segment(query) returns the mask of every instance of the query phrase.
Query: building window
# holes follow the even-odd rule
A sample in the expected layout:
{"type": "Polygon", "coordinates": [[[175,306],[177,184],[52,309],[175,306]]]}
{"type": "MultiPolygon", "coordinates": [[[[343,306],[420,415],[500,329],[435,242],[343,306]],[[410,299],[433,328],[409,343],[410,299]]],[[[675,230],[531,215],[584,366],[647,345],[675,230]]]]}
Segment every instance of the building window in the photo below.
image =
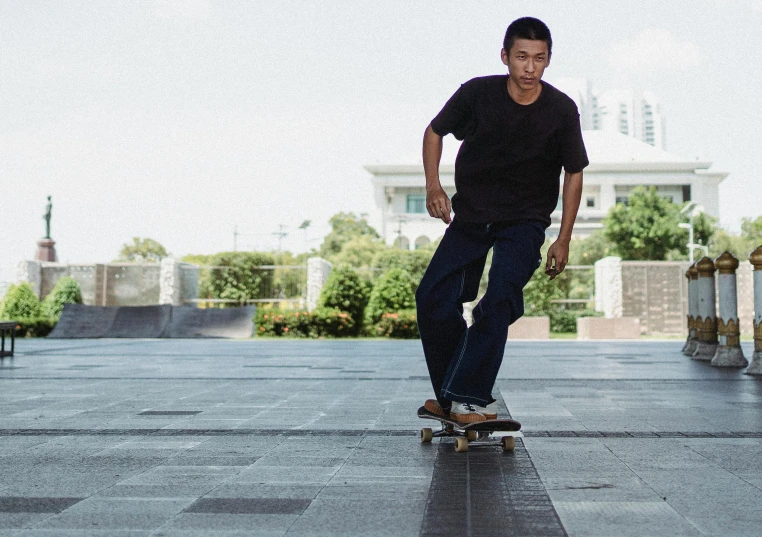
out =
{"type": "Polygon", "coordinates": [[[616,202],[617,204],[621,203],[624,205],[628,205],[628,197],[626,196],[617,196],[616,198],[616,202]]]}
{"type": "Polygon", "coordinates": [[[395,248],[403,250],[409,250],[410,248],[410,243],[408,238],[403,236],[402,236],[395,239],[394,244],[394,248],[395,248]]]}
{"type": "Polygon", "coordinates": [[[426,213],[426,196],[418,194],[408,194],[407,197],[407,213],[415,213],[417,214],[426,213]]]}
{"type": "Polygon", "coordinates": [[[587,197],[586,200],[586,207],[589,208],[595,208],[595,198],[593,197],[587,197]]]}
{"type": "Polygon", "coordinates": [[[429,244],[431,242],[429,238],[425,236],[420,236],[415,240],[414,247],[416,250],[424,246],[429,244]]]}

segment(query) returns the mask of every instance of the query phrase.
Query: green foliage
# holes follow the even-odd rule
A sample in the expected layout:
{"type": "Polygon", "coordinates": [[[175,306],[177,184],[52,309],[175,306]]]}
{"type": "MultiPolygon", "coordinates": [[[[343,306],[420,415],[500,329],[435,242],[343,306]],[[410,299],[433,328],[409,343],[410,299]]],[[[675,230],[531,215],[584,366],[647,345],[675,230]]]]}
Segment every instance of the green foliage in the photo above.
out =
{"type": "Polygon", "coordinates": [[[544,274],[543,265],[532,276],[524,289],[525,316],[544,316],[549,315],[557,307],[550,301],[562,299],[566,297],[566,290],[562,284],[568,276],[567,270],[551,281],[548,276],[544,274]]]}
{"type": "Polygon", "coordinates": [[[17,322],[16,332],[16,336],[29,338],[38,337],[46,337],[53,329],[57,321],[54,319],[46,317],[37,317],[39,318],[23,319],[17,322]]]}
{"type": "MultiPolygon", "coordinates": [[[[338,266],[332,270],[325,285],[321,291],[319,306],[325,308],[334,308],[350,314],[353,319],[362,320],[364,311],[368,303],[371,290],[370,284],[360,277],[356,271],[348,266],[338,266]]],[[[357,322],[355,329],[359,332],[362,323],[357,322]]]]}
{"type": "Polygon", "coordinates": [[[355,267],[371,267],[374,259],[379,254],[390,248],[381,240],[368,235],[361,235],[350,238],[342,247],[341,251],[330,259],[335,265],[344,264],[355,267]]]}
{"type": "Polygon", "coordinates": [[[117,261],[125,261],[129,262],[142,261],[150,261],[154,262],[159,261],[163,258],[169,256],[166,250],[161,244],[154,240],[149,238],[142,239],[134,236],[132,244],[124,244],[121,250],[117,261]]]}
{"type": "MultiPolygon", "coordinates": [[[[753,241],[748,239],[741,235],[737,235],[731,234],[723,230],[718,230],[714,235],[709,243],[709,247],[710,257],[715,258],[724,252],[728,251],[737,257],[740,261],[748,260],[750,253],[758,246],[762,244],[762,242],[753,241]]],[[[699,251],[695,252],[700,255],[699,251]]]]}
{"type": "Polygon", "coordinates": [[[258,310],[255,316],[256,334],[262,336],[269,336],[298,338],[347,337],[355,334],[355,323],[350,315],[337,309],[325,308],[319,308],[312,312],[304,310],[287,310],[281,311],[263,308],[258,310]]]}
{"type": "Polygon", "coordinates": [[[365,319],[368,326],[376,324],[384,313],[396,312],[415,308],[415,289],[416,283],[408,272],[399,268],[393,268],[383,273],[374,284],[366,310],[365,319]]]}
{"type": "MultiPolygon", "coordinates": [[[[694,242],[698,244],[707,245],[717,230],[716,222],[717,220],[713,217],[702,212],[697,215],[693,218],[694,234],[694,242]]],[[[687,221],[689,219],[685,218],[683,219],[687,221]]]]}
{"type": "Polygon", "coordinates": [[[752,244],[754,249],[762,244],[762,215],[753,220],[750,218],[742,218],[741,231],[741,236],[752,244]]]}
{"type": "Polygon", "coordinates": [[[604,314],[589,309],[581,310],[570,310],[561,308],[557,308],[549,312],[550,324],[550,331],[554,333],[577,333],[577,319],[581,317],[599,317],[604,314]]]}
{"type": "Polygon", "coordinates": [[[344,244],[355,237],[362,236],[368,236],[372,238],[379,238],[377,231],[369,225],[365,216],[363,215],[358,216],[353,213],[346,213],[340,212],[329,219],[332,230],[325,238],[320,249],[320,255],[326,259],[330,259],[335,255],[340,253],[344,244]]]}
{"type": "Polygon", "coordinates": [[[45,315],[56,321],[59,319],[65,304],[70,303],[82,304],[82,297],[79,283],[73,278],[67,276],[59,279],[50,293],[45,298],[42,302],[42,310],[45,315]]]}
{"type": "Polygon", "coordinates": [[[597,230],[587,237],[583,239],[573,239],[570,244],[570,264],[577,265],[592,265],[597,261],[608,256],[615,255],[615,245],[606,236],[602,230],[597,230]]]}
{"type": "Polygon", "coordinates": [[[226,268],[214,268],[210,270],[208,285],[206,290],[209,298],[215,298],[237,300],[242,302],[248,299],[261,298],[273,285],[273,270],[258,269],[259,265],[274,265],[273,255],[255,252],[224,252],[213,255],[209,261],[212,266],[226,268]]]}
{"type": "Polygon", "coordinates": [[[619,256],[626,260],[664,260],[670,250],[686,248],[686,232],[678,226],[681,220],[679,206],[666,200],[660,195],[655,187],[637,187],[630,194],[628,205],[618,204],[611,209],[604,220],[605,235],[613,243],[619,256]]]}
{"type": "Polygon", "coordinates": [[[404,311],[384,313],[376,324],[371,332],[374,336],[404,339],[416,339],[420,338],[417,322],[417,318],[415,310],[406,310],[404,311]]]}
{"type": "Polygon", "coordinates": [[[402,269],[409,273],[415,283],[416,288],[429,264],[434,252],[428,249],[409,250],[391,249],[387,249],[377,254],[372,263],[373,267],[380,270],[382,273],[394,268],[402,269]]]}
{"type": "Polygon", "coordinates": [[[36,319],[42,316],[42,309],[40,301],[30,284],[25,281],[17,285],[12,285],[8,288],[5,296],[0,306],[0,319],[20,321],[36,319]]]}

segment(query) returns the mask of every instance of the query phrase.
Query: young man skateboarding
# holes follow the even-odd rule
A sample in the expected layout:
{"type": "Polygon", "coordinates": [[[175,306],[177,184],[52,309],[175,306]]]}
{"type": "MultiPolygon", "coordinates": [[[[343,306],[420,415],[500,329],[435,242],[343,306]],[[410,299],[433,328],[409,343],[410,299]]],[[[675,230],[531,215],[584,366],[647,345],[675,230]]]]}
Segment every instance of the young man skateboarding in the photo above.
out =
{"type": "Polygon", "coordinates": [[[548,251],[545,272],[552,279],[563,271],[568,259],[569,243],[581,196],[584,169],[588,164],[576,105],[569,97],[540,79],[551,58],[552,39],[548,27],[538,19],[527,17],[513,21],[506,31],[501,57],[509,74],[475,78],[462,85],[426,129],[423,142],[427,213],[449,225],[416,292],[418,321],[424,352],[436,398],[424,403],[427,411],[465,423],[496,418],[495,411],[486,407],[495,401],[491,393],[502,361],[509,326],[524,314],[523,288],[542,261],[540,250],[558,200],[560,172],[564,170],[562,222],[559,235],[548,251]],[[450,220],[451,202],[440,184],[439,171],[443,137],[450,133],[462,142],[455,164],[456,193],[451,200],[455,219],[450,220]],[[494,250],[487,291],[473,310],[473,325],[466,327],[462,303],[475,300],[490,247],[494,250]]]}

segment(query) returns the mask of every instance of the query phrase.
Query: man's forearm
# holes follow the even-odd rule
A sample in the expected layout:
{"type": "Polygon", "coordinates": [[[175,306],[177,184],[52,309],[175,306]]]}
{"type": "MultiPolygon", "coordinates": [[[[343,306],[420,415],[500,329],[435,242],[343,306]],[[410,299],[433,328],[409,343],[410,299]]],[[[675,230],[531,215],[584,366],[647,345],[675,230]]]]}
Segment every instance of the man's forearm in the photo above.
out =
{"type": "Polygon", "coordinates": [[[583,183],[583,172],[573,173],[573,174],[566,172],[564,177],[562,218],[560,230],[558,238],[567,242],[571,241],[573,226],[575,222],[581,199],[583,183]]]}
{"type": "Polygon", "coordinates": [[[442,138],[434,132],[430,124],[425,131],[423,142],[423,161],[427,190],[432,189],[441,188],[439,176],[439,166],[441,158],[443,145],[442,138]]]}

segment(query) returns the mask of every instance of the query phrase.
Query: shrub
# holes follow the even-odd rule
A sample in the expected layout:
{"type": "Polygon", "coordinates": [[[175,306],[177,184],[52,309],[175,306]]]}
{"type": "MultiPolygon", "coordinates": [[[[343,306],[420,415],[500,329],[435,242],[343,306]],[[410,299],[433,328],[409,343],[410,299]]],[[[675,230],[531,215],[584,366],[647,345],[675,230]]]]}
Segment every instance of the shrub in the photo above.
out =
{"type": "Polygon", "coordinates": [[[224,252],[212,256],[210,260],[211,265],[218,267],[226,267],[212,269],[209,278],[207,291],[211,298],[230,299],[242,302],[248,299],[261,298],[272,288],[273,280],[273,270],[257,269],[260,265],[274,265],[273,255],[254,252],[224,252]]]}
{"type": "Polygon", "coordinates": [[[428,265],[433,255],[433,250],[414,250],[388,249],[377,254],[373,261],[373,267],[385,272],[393,268],[398,268],[407,271],[415,282],[415,288],[419,284],[428,265]]]}
{"type": "Polygon", "coordinates": [[[3,301],[0,305],[0,318],[19,321],[38,318],[42,316],[42,309],[41,304],[31,285],[25,281],[17,285],[11,285],[7,291],[3,301]]]}
{"type": "MultiPolygon", "coordinates": [[[[336,309],[350,314],[352,318],[361,321],[370,296],[370,284],[360,277],[357,272],[348,266],[339,266],[331,271],[327,281],[321,292],[319,306],[323,308],[336,309]]],[[[355,327],[356,333],[361,329],[361,322],[357,322],[355,327]]]]}
{"type": "Polygon", "coordinates": [[[384,313],[374,327],[373,334],[380,337],[386,337],[406,339],[416,339],[420,337],[417,322],[417,318],[415,310],[407,310],[403,311],[384,313]]]}
{"type": "Polygon", "coordinates": [[[587,309],[583,310],[569,310],[556,308],[548,312],[550,319],[550,331],[556,333],[577,333],[577,319],[581,317],[597,317],[602,316],[602,313],[587,309]]]}
{"type": "Polygon", "coordinates": [[[402,269],[395,268],[389,270],[376,280],[372,290],[366,311],[365,319],[368,326],[376,324],[384,313],[415,309],[415,288],[416,284],[408,272],[402,269]]]}
{"type": "Polygon", "coordinates": [[[59,319],[65,304],[70,303],[82,304],[82,297],[79,283],[71,277],[66,276],[58,280],[50,293],[45,298],[42,302],[42,310],[44,315],[56,321],[59,319]]]}
{"type": "Polygon", "coordinates": [[[300,338],[309,337],[313,338],[324,337],[345,337],[355,335],[355,326],[352,317],[347,313],[332,308],[319,308],[312,312],[304,310],[284,310],[258,309],[255,318],[256,334],[262,336],[271,336],[300,338]]]}
{"type": "Polygon", "coordinates": [[[16,333],[17,337],[25,337],[29,338],[34,337],[45,337],[52,331],[56,324],[56,320],[48,317],[38,317],[40,318],[26,319],[17,322],[16,333]]]}

